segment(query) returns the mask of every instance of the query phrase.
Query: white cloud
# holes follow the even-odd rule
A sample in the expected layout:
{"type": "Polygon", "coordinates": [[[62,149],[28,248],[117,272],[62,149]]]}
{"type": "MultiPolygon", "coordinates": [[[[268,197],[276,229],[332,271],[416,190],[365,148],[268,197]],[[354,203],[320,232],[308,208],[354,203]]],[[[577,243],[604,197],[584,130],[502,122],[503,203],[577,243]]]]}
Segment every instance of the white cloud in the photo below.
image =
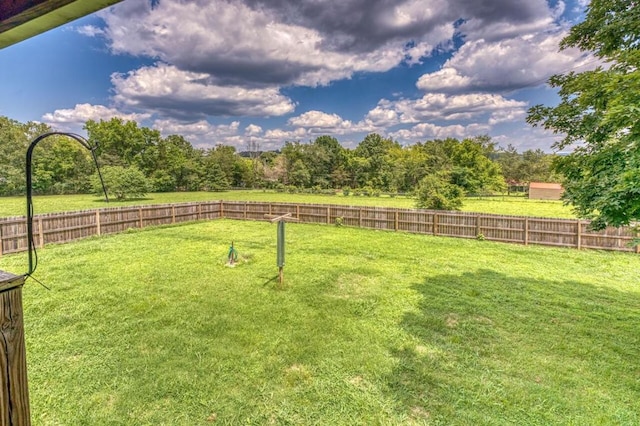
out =
{"type": "Polygon", "coordinates": [[[80,34],[90,37],[94,37],[101,36],[105,34],[104,30],[98,27],[91,25],[86,25],[75,28],[77,29],[75,30],[80,34]]]}
{"type": "Polygon", "coordinates": [[[414,143],[427,140],[436,139],[455,138],[462,139],[468,137],[473,137],[487,132],[489,127],[476,124],[465,126],[459,124],[444,126],[440,126],[430,123],[420,123],[408,129],[403,129],[390,133],[391,137],[404,143],[414,143]]]}
{"type": "Polygon", "coordinates": [[[262,127],[254,124],[249,124],[245,129],[245,135],[254,136],[260,135],[263,131],[262,127]]]}
{"type": "Polygon", "coordinates": [[[99,13],[105,23],[104,29],[88,25],[76,30],[90,37],[103,36],[112,52],[158,61],[154,65],[112,75],[113,102],[121,110],[148,111],[160,118],[154,124],[164,132],[183,134],[201,146],[227,142],[240,148],[250,137],[264,146],[280,146],[285,140],[305,140],[321,134],[349,137],[364,132],[391,133],[399,139],[413,141],[436,137],[464,137],[487,132],[496,126],[522,121],[527,103],[507,98],[504,93],[542,84],[552,74],[594,63],[574,49],[558,53],[558,41],[567,33],[557,21],[565,6],[561,0],[552,8],[546,0],[221,0],[161,1],[127,0],[99,13]],[[452,50],[455,32],[465,42],[439,70],[423,75],[416,84],[426,94],[416,99],[382,100],[359,121],[346,119],[337,114],[313,110],[289,118],[298,105],[280,89],[298,86],[313,87],[352,77],[358,73],[385,72],[403,63],[414,66],[437,51],[452,50]],[[212,125],[206,120],[212,117],[246,117],[284,117],[288,119],[283,129],[244,123],[242,119],[223,125],[212,125]]]}
{"type": "Polygon", "coordinates": [[[476,119],[488,114],[494,114],[496,120],[502,118],[504,122],[507,117],[521,117],[527,104],[525,102],[507,99],[499,95],[486,93],[475,93],[456,95],[449,95],[441,93],[429,93],[418,99],[404,99],[396,101],[383,100],[366,116],[366,120],[376,125],[392,125],[392,119],[397,117],[397,123],[416,123],[426,121],[444,120],[448,121],[455,120],[462,121],[476,119]]]}
{"type": "Polygon", "coordinates": [[[101,105],[94,105],[86,104],[77,104],[73,109],[60,109],[56,110],[52,113],[45,113],[42,118],[44,122],[54,127],[70,128],[81,127],[86,121],[91,120],[97,121],[102,120],[108,121],[113,118],[120,118],[126,121],[132,121],[141,122],[151,117],[151,114],[129,113],[123,112],[117,109],[108,107],[101,105]]]}
{"type": "Polygon", "coordinates": [[[488,41],[484,39],[472,40],[463,45],[443,66],[440,70],[421,76],[417,83],[417,87],[424,91],[452,92],[467,90],[496,91],[506,91],[544,84],[551,75],[572,70],[582,70],[595,65],[592,57],[586,56],[576,49],[559,50],[559,42],[567,33],[556,28],[557,31],[532,34],[524,33],[518,36],[494,41],[488,41]]]}
{"type": "Polygon", "coordinates": [[[239,147],[246,141],[238,133],[240,123],[236,121],[226,124],[215,125],[203,120],[192,122],[182,122],[170,119],[155,120],[152,127],[160,131],[163,136],[167,136],[173,134],[181,135],[197,147],[209,148],[218,144],[224,144],[239,147]]]}
{"type": "Polygon", "coordinates": [[[112,81],[115,93],[114,100],[119,104],[161,112],[173,116],[217,116],[221,115],[278,116],[294,111],[294,104],[290,99],[282,95],[276,87],[256,88],[217,85],[207,74],[182,71],[174,66],[161,63],[151,67],[144,67],[126,74],[112,74],[112,81]]]}

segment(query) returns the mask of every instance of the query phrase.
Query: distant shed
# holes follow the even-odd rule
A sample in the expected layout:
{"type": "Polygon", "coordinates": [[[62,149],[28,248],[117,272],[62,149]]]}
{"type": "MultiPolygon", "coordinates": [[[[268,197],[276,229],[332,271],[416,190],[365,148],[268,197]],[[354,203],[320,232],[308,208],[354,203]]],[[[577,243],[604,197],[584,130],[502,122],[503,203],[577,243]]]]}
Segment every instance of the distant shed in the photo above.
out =
{"type": "Polygon", "coordinates": [[[529,185],[529,199],[556,200],[560,200],[564,190],[561,184],[557,183],[553,183],[531,182],[529,185]]]}

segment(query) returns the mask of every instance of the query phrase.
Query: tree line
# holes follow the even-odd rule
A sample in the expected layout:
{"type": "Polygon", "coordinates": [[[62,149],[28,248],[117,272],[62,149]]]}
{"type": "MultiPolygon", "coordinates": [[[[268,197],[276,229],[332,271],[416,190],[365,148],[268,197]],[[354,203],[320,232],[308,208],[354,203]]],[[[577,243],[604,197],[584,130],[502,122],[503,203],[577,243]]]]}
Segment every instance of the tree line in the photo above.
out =
{"type": "MultiPolygon", "coordinates": [[[[509,184],[556,180],[551,167],[554,156],[538,150],[519,153],[514,147],[500,148],[487,135],[460,140],[452,138],[431,140],[406,146],[377,134],[369,134],[353,149],[344,148],[335,137],[321,136],[308,143],[289,141],[278,151],[252,152],[237,152],[233,146],[220,145],[207,149],[196,148],[180,134],[162,137],[159,131],[140,126],[135,122],[114,118],[107,121],[88,121],[85,126],[90,143],[97,144],[97,157],[111,195],[120,198],[141,195],[148,192],[198,191],[217,191],[233,187],[250,188],[265,188],[290,191],[332,192],[339,189],[376,195],[382,193],[415,193],[425,183],[442,190],[468,195],[505,191],[509,184]]],[[[33,189],[35,194],[60,194],[87,193],[98,189],[95,168],[89,152],[69,138],[52,136],[37,146],[33,156],[33,189]]],[[[29,143],[37,136],[52,130],[43,123],[22,123],[0,116],[0,196],[25,194],[24,156],[29,143]]]]}

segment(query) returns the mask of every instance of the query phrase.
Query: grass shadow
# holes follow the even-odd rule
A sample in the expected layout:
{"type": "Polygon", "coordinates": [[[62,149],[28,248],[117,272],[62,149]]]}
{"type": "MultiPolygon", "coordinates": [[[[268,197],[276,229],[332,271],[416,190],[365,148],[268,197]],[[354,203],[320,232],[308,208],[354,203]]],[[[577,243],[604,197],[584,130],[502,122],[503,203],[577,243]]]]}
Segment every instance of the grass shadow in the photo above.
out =
{"type": "Polygon", "coordinates": [[[404,414],[417,423],[475,424],[640,424],[640,401],[640,295],[573,281],[531,279],[484,270],[460,275],[439,274],[413,287],[423,296],[419,309],[404,316],[401,327],[410,334],[412,344],[392,350],[398,364],[389,380],[390,389],[404,414]]]}

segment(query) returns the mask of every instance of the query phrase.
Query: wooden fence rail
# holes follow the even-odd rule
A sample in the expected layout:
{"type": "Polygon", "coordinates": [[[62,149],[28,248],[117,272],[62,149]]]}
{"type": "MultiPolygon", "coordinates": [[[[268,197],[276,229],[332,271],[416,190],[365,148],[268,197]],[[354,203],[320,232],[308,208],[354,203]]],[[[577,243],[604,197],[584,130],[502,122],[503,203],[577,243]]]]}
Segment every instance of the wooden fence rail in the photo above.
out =
{"type": "MultiPolygon", "coordinates": [[[[334,224],[338,222],[346,226],[464,238],[482,238],[487,240],[512,243],[634,252],[640,253],[639,246],[631,247],[631,241],[638,236],[632,228],[608,228],[598,232],[589,230],[589,221],[494,215],[464,212],[421,210],[375,207],[231,201],[208,201],[199,202],[96,209],[92,210],[36,215],[34,219],[34,243],[38,248],[50,243],[61,243],[89,237],[121,232],[127,229],[222,218],[246,220],[265,220],[265,214],[279,215],[290,213],[302,223],[334,224]]],[[[19,252],[27,250],[26,218],[22,217],[0,218],[0,255],[19,252]]]]}

